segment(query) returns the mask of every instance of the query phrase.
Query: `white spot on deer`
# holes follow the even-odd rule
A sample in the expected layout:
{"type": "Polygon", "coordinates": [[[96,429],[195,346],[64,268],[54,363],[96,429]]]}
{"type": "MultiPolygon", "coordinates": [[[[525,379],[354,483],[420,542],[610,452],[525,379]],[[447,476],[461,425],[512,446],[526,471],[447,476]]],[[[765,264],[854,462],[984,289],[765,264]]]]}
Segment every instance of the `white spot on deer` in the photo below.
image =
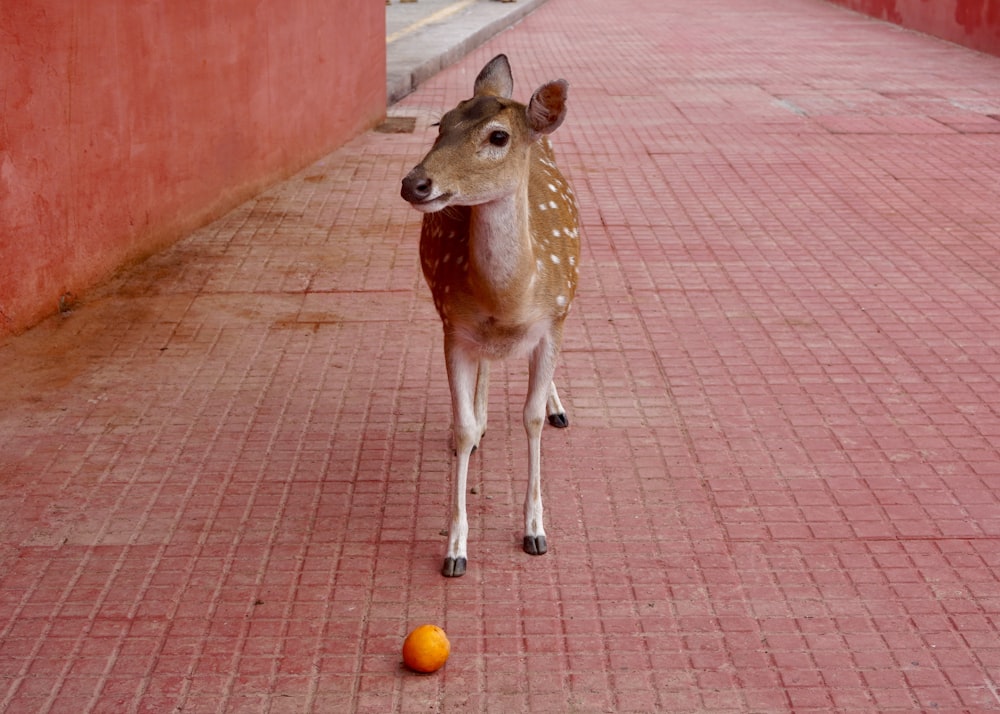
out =
{"type": "Polygon", "coordinates": [[[555,201],[549,201],[549,204],[548,204],[550,208],[555,209],[558,207],[555,201]]]}
{"type": "Polygon", "coordinates": [[[555,193],[558,192],[558,188],[553,184],[549,182],[548,187],[551,191],[555,193]]]}
{"type": "Polygon", "coordinates": [[[540,211],[545,211],[548,209],[548,205],[545,203],[541,203],[538,207],[540,211]]]}
{"type": "Polygon", "coordinates": [[[567,298],[563,295],[559,295],[556,297],[556,301],[557,305],[561,307],[566,305],[567,301],[567,298]]]}
{"type": "Polygon", "coordinates": [[[552,232],[553,237],[560,237],[561,235],[561,233],[559,229],[554,229],[552,232]]]}
{"type": "Polygon", "coordinates": [[[560,264],[561,262],[560,258],[557,254],[553,254],[549,256],[551,260],[554,264],[560,264]]]}

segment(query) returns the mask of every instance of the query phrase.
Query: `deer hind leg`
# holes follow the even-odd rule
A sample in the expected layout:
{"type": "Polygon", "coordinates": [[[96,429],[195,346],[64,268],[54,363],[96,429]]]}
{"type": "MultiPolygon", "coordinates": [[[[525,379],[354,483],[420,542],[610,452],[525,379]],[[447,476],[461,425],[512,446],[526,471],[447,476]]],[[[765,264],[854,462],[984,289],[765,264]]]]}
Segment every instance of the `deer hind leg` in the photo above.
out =
{"type": "Polygon", "coordinates": [[[554,381],[549,384],[549,392],[546,407],[547,418],[550,425],[559,428],[565,428],[569,426],[568,417],[559,398],[557,390],[554,381]]]}
{"type": "Polygon", "coordinates": [[[529,364],[529,382],[528,393],[524,409],[524,426],[527,434],[529,451],[529,477],[524,507],[525,525],[523,548],[530,555],[541,555],[547,552],[547,543],[543,520],[543,509],[541,491],[541,463],[540,450],[541,434],[547,407],[554,393],[552,379],[555,363],[554,354],[557,349],[547,337],[532,352],[529,364]]]}
{"type": "Polygon", "coordinates": [[[456,467],[447,552],[442,568],[442,574],[447,577],[459,577],[467,571],[467,556],[468,521],[466,503],[468,472],[470,457],[481,435],[476,416],[475,402],[477,383],[477,363],[446,341],[446,357],[448,376],[452,399],[453,425],[456,453],[456,467]]]}
{"type": "MultiPolygon", "coordinates": [[[[488,360],[481,360],[478,364],[478,371],[475,382],[474,412],[475,416],[477,438],[472,448],[473,453],[477,450],[481,440],[487,431],[488,409],[488,397],[490,373],[490,365],[488,360]]],[[[453,453],[457,454],[457,437],[453,430],[449,444],[453,453]]]]}
{"type": "Polygon", "coordinates": [[[488,398],[490,374],[490,365],[489,361],[484,359],[479,361],[475,392],[474,409],[477,431],[476,446],[474,449],[478,447],[479,442],[486,432],[488,416],[488,398]]]}

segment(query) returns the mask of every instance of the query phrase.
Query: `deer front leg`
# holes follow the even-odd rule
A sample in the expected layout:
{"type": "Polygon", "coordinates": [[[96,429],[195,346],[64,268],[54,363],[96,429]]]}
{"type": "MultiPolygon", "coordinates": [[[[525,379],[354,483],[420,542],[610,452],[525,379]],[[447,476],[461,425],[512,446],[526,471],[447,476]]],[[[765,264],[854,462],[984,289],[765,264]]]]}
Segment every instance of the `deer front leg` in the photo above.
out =
{"type": "Polygon", "coordinates": [[[478,364],[446,338],[445,348],[447,369],[452,401],[453,424],[456,452],[456,469],[450,522],[448,547],[441,573],[447,577],[457,577],[466,573],[468,524],[466,504],[467,479],[470,456],[481,436],[475,412],[475,399],[478,364]]]}
{"type": "Polygon", "coordinates": [[[527,434],[529,451],[529,476],[524,508],[525,514],[525,527],[523,545],[525,552],[532,555],[541,555],[547,552],[547,544],[543,521],[543,509],[541,491],[541,465],[540,448],[541,434],[547,410],[547,403],[554,392],[551,379],[554,371],[556,346],[546,337],[539,344],[531,354],[529,365],[529,386],[524,411],[524,426],[527,434]]]}

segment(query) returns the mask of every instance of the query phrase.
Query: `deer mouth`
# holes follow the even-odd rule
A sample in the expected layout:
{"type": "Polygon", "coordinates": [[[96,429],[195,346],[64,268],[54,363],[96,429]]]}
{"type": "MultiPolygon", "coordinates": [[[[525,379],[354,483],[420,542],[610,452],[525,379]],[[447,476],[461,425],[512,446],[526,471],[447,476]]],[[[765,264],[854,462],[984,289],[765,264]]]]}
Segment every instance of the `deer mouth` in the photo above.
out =
{"type": "Polygon", "coordinates": [[[419,211],[427,213],[432,213],[446,208],[455,194],[448,192],[433,196],[420,200],[410,200],[411,205],[419,211]]]}

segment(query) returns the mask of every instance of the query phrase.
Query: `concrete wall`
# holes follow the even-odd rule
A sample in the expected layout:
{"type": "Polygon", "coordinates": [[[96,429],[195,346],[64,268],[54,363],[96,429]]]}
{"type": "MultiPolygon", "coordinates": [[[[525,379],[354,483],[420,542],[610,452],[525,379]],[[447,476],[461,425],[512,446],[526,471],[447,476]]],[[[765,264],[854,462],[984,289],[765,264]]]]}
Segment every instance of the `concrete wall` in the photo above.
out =
{"type": "Polygon", "coordinates": [[[18,332],[58,309],[61,295],[81,294],[123,265],[151,254],[376,123],[385,113],[385,4],[367,0],[19,0],[0,2],[0,336],[18,332]]]}
{"type": "Polygon", "coordinates": [[[830,1],[893,23],[991,54],[1000,55],[1000,0],[830,0],[830,1]]]}

